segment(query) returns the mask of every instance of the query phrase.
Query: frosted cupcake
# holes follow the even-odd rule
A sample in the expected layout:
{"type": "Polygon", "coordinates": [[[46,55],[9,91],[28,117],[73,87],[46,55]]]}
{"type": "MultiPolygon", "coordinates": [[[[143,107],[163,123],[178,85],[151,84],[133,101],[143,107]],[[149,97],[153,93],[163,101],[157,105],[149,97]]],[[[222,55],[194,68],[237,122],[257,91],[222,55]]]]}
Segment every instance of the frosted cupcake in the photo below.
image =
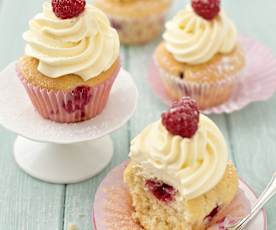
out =
{"type": "Polygon", "coordinates": [[[151,124],[142,131],[131,143],[130,157],[130,161],[124,173],[124,179],[129,189],[134,210],[133,216],[136,221],[146,230],[160,229],[165,230],[177,229],[186,230],[205,230],[224,212],[237,194],[238,190],[238,178],[236,170],[231,161],[228,160],[228,150],[223,135],[216,125],[206,116],[200,115],[196,102],[188,98],[184,98],[179,102],[174,104],[169,111],[163,114],[161,119],[151,124]]]}
{"type": "Polygon", "coordinates": [[[171,20],[166,23],[166,30],[163,36],[164,41],[157,47],[154,57],[163,83],[168,95],[172,99],[179,99],[184,96],[190,96],[198,102],[200,109],[206,109],[221,104],[230,98],[236,87],[245,65],[245,56],[243,50],[237,40],[237,32],[235,27],[224,11],[220,9],[220,0],[193,0],[191,5],[182,10],[171,20]]]}
{"type": "Polygon", "coordinates": [[[32,102],[36,109],[44,118],[63,123],[78,122],[93,118],[102,112],[108,100],[109,94],[115,79],[118,74],[120,68],[119,51],[119,38],[117,32],[111,27],[108,19],[103,12],[91,5],[86,5],[85,0],[53,0],[52,3],[46,1],[43,5],[43,12],[36,15],[29,23],[30,29],[22,35],[27,44],[25,50],[25,54],[19,61],[17,67],[18,74],[23,83],[32,102]]]}
{"type": "Polygon", "coordinates": [[[158,36],[161,32],[163,28],[165,15],[171,4],[172,0],[94,0],[94,4],[101,9],[108,15],[114,28],[116,28],[119,34],[120,40],[122,43],[129,44],[140,44],[145,43],[153,39],[158,36]]]}

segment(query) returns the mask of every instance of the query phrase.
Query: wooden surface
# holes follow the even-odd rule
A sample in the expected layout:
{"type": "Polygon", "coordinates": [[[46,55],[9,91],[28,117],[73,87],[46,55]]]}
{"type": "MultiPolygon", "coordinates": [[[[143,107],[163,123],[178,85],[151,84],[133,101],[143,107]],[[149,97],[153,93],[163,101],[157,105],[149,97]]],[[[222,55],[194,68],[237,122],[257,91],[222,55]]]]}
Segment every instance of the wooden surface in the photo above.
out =
{"type": "MultiPolygon", "coordinates": [[[[91,216],[93,197],[99,183],[109,170],[128,157],[129,142],[145,125],[157,119],[165,107],[153,94],[146,80],[148,65],[151,59],[151,55],[159,40],[157,40],[147,45],[139,47],[122,47],[121,51],[124,67],[131,72],[140,92],[140,100],[136,113],[128,124],[112,135],[115,147],[115,153],[112,163],[99,175],[83,183],[72,185],[52,185],[34,179],[24,173],[18,168],[13,159],[12,151],[15,135],[0,127],[0,230],[66,230],[70,222],[76,224],[80,230],[92,230],[91,216]]],[[[231,157],[239,170],[239,175],[253,187],[259,195],[267,183],[276,167],[276,96],[265,103],[254,103],[241,111],[228,115],[219,115],[211,116],[222,130],[226,137],[231,151],[231,157]]],[[[42,0],[0,0],[0,69],[4,68],[8,63],[18,58],[23,52],[24,43],[22,39],[22,34],[27,28],[29,19],[41,10],[42,0]]],[[[275,0],[223,0],[224,7],[235,22],[240,32],[251,36],[271,47],[276,54],[276,7],[275,0]]],[[[267,207],[269,230],[276,230],[276,199],[273,199],[267,207]]],[[[185,1],[178,0],[171,11],[171,15],[178,9],[185,5],[185,1]]]]}

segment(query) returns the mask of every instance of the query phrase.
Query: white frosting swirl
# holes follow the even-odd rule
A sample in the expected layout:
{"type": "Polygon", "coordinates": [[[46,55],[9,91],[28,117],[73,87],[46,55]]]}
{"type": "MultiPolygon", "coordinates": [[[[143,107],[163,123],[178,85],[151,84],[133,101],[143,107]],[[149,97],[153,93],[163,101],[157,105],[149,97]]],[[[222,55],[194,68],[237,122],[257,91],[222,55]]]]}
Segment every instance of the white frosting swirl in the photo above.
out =
{"type": "Polygon", "coordinates": [[[196,14],[189,5],[187,8],[181,11],[170,21],[166,23],[166,30],[163,36],[167,50],[171,53],[177,61],[194,65],[204,63],[213,58],[217,53],[229,53],[235,48],[237,40],[237,32],[235,26],[222,10],[217,17],[210,21],[204,19],[196,14]]]}
{"type": "Polygon", "coordinates": [[[203,115],[201,115],[198,129],[196,133],[191,139],[178,136],[171,135],[160,121],[153,123],[143,130],[132,142],[130,154],[131,159],[141,167],[143,173],[146,178],[156,178],[172,186],[178,190],[185,199],[191,199],[199,196],[207,192],[217,185],[224,175],[227,166],[228,156],[228,150],[223,136],[219,129],[210,119],[203,115]]]}
{"type": "Polygon", "coordinates": [[[117,32],[111,27],[108,19],[101,10],[87,4],[85,11],[77,17],[71,19],[63,20],[56,17],[49,2],[43,3],[43,12],[38,14],[29,22],[30,30],[24,33],[23,37],[27,44],[25,51],[26,55],[37,58],[39,62],[38,70],[42,73],[49,77],[56,78],[68,74],[77,74],[85,80],[90,79],[109,69],[119,56],[119,38],[117,32]]]}

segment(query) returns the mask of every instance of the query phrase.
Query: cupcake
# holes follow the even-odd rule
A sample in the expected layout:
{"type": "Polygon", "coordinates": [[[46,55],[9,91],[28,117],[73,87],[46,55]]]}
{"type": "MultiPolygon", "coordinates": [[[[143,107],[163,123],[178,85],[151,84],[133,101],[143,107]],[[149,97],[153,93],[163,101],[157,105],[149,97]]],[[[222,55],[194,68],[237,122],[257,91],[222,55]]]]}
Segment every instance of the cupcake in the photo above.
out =
{"type": "Polygon", "coordinates": [[[118,31],[121,42],[127,44],[142,44],[147,42],[153,39],[158,36],[161,32],[163,28],[165,15],[171,4],[172,0],[94,0],[94,4],[101,9],[107,14],[110,19],[112,26],[118,31]]]}
{"type": "Polygon", "coordinates": [[[29,23],[29,30],[24,33],[23,37],[27,44],[25,50],[25,55],[18,60],[17,69],[18,75],[22,82],[34,106],[43,117],[50,120],[62,123],[70,123],[82,121],[90,119],[101,113],[105,107],[113,84],[117,76],[120,69],[119,48],[119,38],[116,30],[111,27],[108,19],[102,11],[91,5],[86,5],[85,0],[54,0],[51,2],[44,2],[43,7],[43,12],[36,15],[29,23]]]}
{"type": "Polygon", "coordinates": [[[161,79],[168,96],[173,100],[177,100],[184,96],[189,96],[195,99],[198,103],[200,109],[207,109],[222,104],[230,98],[236,88],[245,66],[245,55],[242,48],[237,40],[237,32],[235,26],[223,10],[220,9],[220,0],[192,0],[192,4],[182,10],[171,20],[166,23],[166,29],[163,35],[163,40],[155,50],[154,59],[156,65],[161,79]]]}
{"type": "Polygon", "coordinates": [[[223,135],[216,125],[207,117],[200,114],[196,102],[189,98],[183,98],[180,102],[174,103],[168,112],[162,114],[162,118],[146,127],[131,143],[130,157],[130,161],[124,173],[124,180],[129,190],[132,200],[133,210],[134,208],[133,218],[146,230],[158,229],[163,230],[179,229],[184,230],[205,230],[223,213],[234,199],[238,192],[238,178],[236,170],[231,161],[228,160],[228,150],[223,135]]]}

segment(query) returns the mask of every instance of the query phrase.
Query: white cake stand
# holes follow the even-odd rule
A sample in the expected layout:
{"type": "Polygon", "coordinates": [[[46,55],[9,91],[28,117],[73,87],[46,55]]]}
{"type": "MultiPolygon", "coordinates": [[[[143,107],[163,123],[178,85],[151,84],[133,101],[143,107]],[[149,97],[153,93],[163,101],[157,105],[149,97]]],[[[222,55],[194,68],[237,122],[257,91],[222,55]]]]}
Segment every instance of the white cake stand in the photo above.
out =
{"type": "Polygon", "coordinates": [[[0,89],[0,124],[7,129],[18,134],[17,138],[14,145],[14,153],[15,159],[20,168],[32,176],[41,180],[53,183],[76,183],[87,179],[97,174],[108,165],[113,155],[113,144],[109,134],[119,128],[127,122],[133,114],[136,107],[138,96],[137,89],[129,73],[122,69],[112,89],[108,103],[104,111],[97,117],[88,121],[72,124],[61,124],[44,119],[36,112],[29,99],[22,84],[16,74],[15,67],[15,63],[11,63],[0,75],[1,82],[0,89]]]}

